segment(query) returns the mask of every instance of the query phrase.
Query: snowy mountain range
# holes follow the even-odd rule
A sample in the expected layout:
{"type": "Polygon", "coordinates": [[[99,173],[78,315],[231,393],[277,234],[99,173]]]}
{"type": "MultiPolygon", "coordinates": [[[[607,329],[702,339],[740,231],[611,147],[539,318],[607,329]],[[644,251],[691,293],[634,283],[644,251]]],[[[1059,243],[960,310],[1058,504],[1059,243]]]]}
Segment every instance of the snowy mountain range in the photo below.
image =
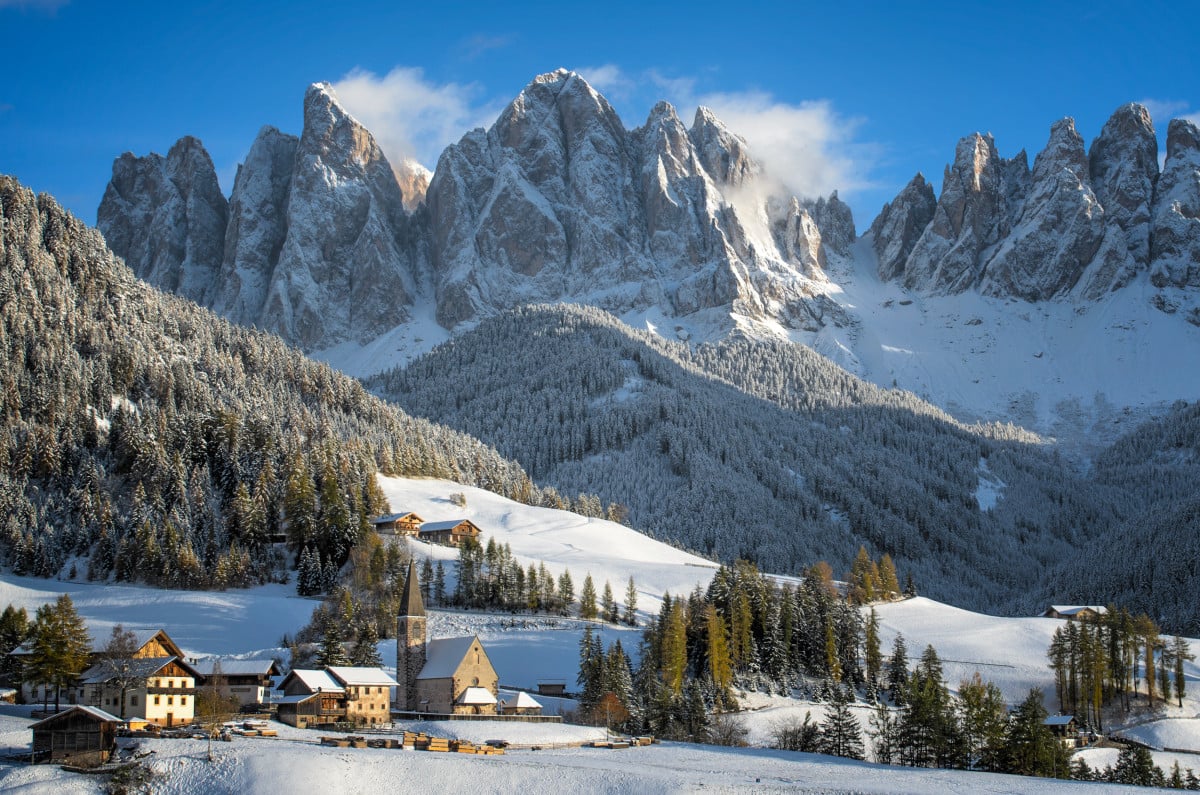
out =
{"type": "Polygon", "coordinates": [[[193,298],[238,322],[266,328],[353,375],[369,375],[407,361],[489,316],[532,302],[580,302],[610,311],[628,324],[683,340],[717,340],[731,333],[789,339],[809,345],[860,377],[908,389],[966,419],[1011,420],[1070,440],[1109,439],[1127,423],[1176,400],[1200,398],[1200,384],[1171,364],[1200,352],[1200,131],[1185,119],[1171,121],[1162,168],[1149,112],[1134,103],[1118,108],[1088,150],[1070,118],[1055,123],[1031,170],[1024,152],[1002,159],[991,136],[976,134],[961,139],[939,195],[920,173],[886,206],[859,240],[849,208],[834,195],[813,200],[781,195],[743,140],[703,107],[687,127],[667,102],[655,106],[642,126],[629,130],[606,100],[577,74],[561,70],[534,78],[488,130],[476,129],[444,151],[430,180],[411,162],[393,168],[367,130],[342,107],[328,83],[309,87],[299,139],[265,126],[251,147],[228,200],[220,194],[212,162],[196,139],[183,137],[166,156],[119,157],[97,219],[113,249],[144,279],[193,298]]]}

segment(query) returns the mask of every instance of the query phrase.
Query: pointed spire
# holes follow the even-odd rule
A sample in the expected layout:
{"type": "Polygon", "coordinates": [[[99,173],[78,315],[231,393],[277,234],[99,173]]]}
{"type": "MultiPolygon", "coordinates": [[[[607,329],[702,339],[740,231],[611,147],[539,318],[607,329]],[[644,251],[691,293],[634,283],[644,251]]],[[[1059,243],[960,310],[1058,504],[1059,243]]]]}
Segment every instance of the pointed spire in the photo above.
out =
{"type": "Polygon", "coordinates": [[[415,569],[415,560],[410,560],[406,581],[399,607],[399,616],[418,616],[422,617],[426,615],[415,569]]]}

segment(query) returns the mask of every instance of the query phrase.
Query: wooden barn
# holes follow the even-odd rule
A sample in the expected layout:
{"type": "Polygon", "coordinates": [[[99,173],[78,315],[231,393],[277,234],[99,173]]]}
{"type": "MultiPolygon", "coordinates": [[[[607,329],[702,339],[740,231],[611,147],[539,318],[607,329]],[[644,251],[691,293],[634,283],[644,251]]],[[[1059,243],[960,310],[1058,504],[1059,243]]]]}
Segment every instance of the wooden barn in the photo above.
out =
{"type": "Polygon", "coordinates": [[[378,517],[370,520],[376,532],[382,535],[407,536],[417,536],[424,521],[421,517],[411,512],[401,512],[378,517]]]}
{"type": "Polygon", "coordinates": [[[32,724],[34,761],[61,763],[84,767],[91,767],[103,764],[109,760],[116,746],[116,734],[120,719],[98,708],[86,706],[76,706],[32,724]]]}
{"type": "Polygon", "coordinates": [[[468,519],[436,522],[426,522],[421,525],[419,535],[420,540],[443,545],[458,546],[467,538],[479,539],[481,530],[468,519]]]}

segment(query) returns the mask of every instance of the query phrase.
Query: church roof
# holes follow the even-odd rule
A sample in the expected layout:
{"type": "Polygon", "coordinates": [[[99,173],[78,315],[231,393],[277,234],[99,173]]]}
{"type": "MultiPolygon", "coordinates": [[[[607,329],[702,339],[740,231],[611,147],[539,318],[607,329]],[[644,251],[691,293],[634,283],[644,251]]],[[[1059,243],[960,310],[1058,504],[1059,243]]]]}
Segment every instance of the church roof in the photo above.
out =
{"type": "Polygon", "coordinates": [[[410,560],[407,576],[398,611],[400,616],[418,616],[422,617],[426,615],[416,573],[415,560],[410,560]]]}
{"type": "Polygon", "coordinates": [[[435,679],[452,677],[465,657],[472,644],[476,640],[476,636],[465,636],[461,637],[435,639],[428,642],[426,649],[426,662],[417,679],[435,679]]]}

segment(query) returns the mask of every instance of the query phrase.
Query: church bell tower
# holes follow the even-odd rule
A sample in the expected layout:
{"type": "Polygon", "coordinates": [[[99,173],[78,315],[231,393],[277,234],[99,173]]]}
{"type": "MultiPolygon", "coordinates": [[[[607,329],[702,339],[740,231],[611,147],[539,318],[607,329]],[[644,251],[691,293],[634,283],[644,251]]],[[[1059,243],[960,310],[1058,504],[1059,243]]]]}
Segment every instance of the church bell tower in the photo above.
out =
{"type": "Polygon", "coordinates": [[[396,663],[397,697],[397,707],[402,710],[415,711],[419,706],[417,702],[417,679],[426,663],[426,615],[420,590],[414,560],[410,562],[405,585],[400,602],[397,620],[397,659],[396,663]]]}

